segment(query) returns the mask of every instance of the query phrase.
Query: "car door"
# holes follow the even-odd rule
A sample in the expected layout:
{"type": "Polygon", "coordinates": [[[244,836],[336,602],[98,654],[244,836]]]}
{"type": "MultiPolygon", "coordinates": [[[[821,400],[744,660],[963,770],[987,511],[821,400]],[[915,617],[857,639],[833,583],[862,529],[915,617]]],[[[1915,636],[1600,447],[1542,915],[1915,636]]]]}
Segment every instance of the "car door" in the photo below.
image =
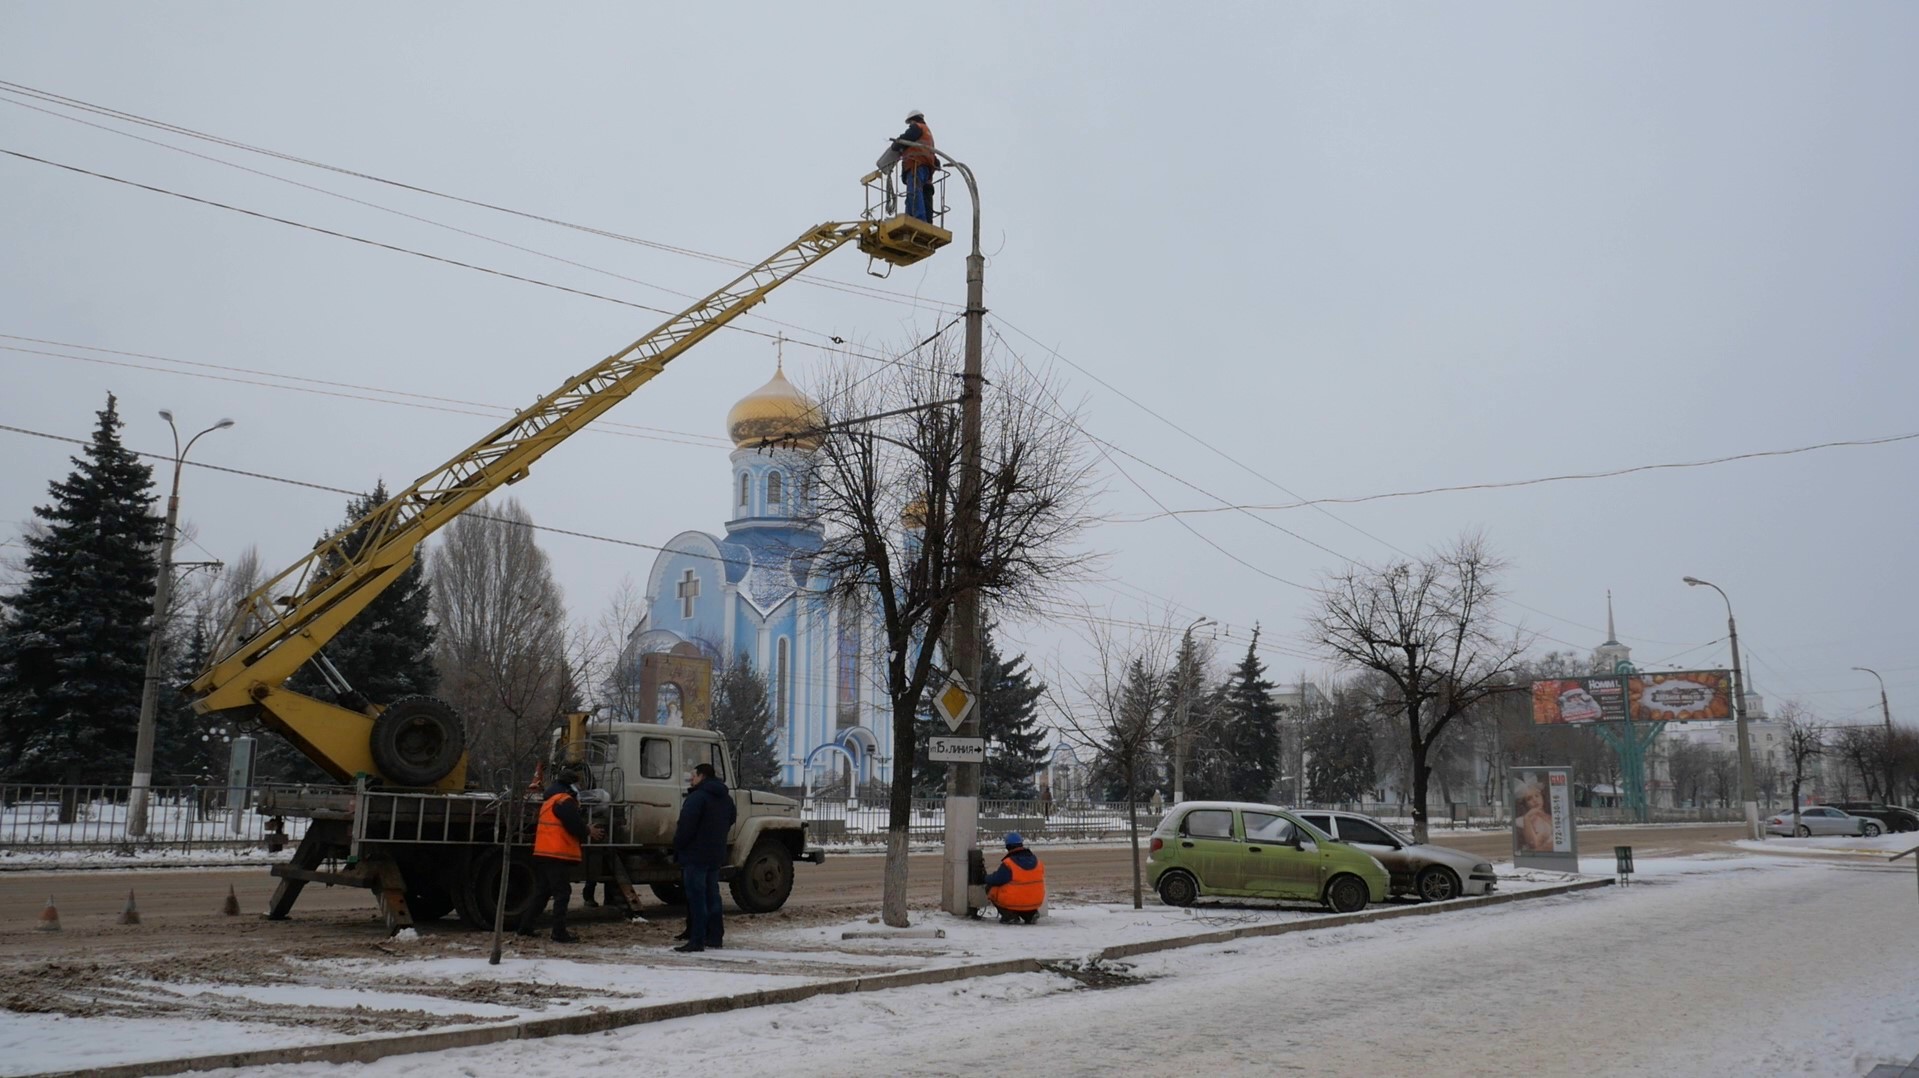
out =
{"type": "Polygon", "coordinates": [[[1390,888],[1393,892],[1409,892],[1413,890],[1415,877],[1424,864],[1423,859],[1370,820],[1349,816],[1337,816],[1338,831],[1337,837],[1372,856],[1384,866],[1391,877],[1390,888]]]}
{"type": "Polygon", "coordinates": [[[1247,890],[1242,844],[1235,839],[1233,813],[1230,809],[1195,809],[1187,812],[1181,822],[1176,840],[1181,850],[1180,861],[1191,869],[1207,892],[1241,894],[1247,890]]]}
{"type": "Polygon", "coordinates": [[[1316,898],[1319,890],[1319,854],[1316,849],[1310,852],[1301,849],[1298,844],[1301,833],[1294,821],[1282,815],[1244,809],[1241,813],[1244,855],[1249,890],[1263,897],[1284,898],[1316,898]]]}

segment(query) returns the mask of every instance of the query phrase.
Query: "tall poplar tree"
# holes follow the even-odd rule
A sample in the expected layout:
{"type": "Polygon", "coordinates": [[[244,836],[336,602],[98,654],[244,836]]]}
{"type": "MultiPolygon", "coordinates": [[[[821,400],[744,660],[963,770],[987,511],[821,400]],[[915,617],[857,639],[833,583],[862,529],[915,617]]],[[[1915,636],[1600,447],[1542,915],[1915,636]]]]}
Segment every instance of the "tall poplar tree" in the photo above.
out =
{"type": "Polygon", "coordinates": [[[2,599],[8,611],[0,637],[0,739],[7,753],[5,773],[13,782],[120,783],[129,779],[143,682],[158,546],[164,521],[152,512],[152,470],[120,443],[116,398],[109,394],[93,436],[66,479],[49,484],[51,503],[33,510],[42,527],[27,533],[26,579],[19,591],[2,599]]]}

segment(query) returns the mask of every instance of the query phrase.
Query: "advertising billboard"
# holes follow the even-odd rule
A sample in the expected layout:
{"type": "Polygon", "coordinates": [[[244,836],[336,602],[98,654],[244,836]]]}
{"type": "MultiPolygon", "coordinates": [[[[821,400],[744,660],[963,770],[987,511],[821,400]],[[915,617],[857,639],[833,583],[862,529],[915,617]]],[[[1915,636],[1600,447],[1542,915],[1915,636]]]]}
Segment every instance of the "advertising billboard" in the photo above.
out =
{"type": "Polygon", "coordinates": [[[1680,672],[1540,680],[1532,683],[1533,717],[1536,724],[1576,724],[1628,720],[1639,722],[1727,719],[1732,717],[1732,682],[1727,671],[1688,671],[1680,672]]]}
{"type": "Polygon", "coordinates": [[[1727,671],[1688,671],[1680,672],[1636,675],[1628,680],[1628,707],[1632,719],[1639,722],[1713,720],[1733,718],[1732,679],[1727,671]]]}
{"type": "Polygon", "coordinates": [[[1516,867],[1578,872],[1578,862],[1570,766],[1535,766],[1508,768],[1512,805],[1514,863],[1516,867]]]}

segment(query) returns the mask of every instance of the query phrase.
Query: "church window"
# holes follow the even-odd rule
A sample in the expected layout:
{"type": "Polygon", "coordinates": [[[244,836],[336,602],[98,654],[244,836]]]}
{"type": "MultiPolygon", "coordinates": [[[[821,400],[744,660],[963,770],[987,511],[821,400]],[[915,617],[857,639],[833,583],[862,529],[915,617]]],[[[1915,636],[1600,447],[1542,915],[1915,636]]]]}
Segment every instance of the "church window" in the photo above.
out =
{"type": "Polygon", "coordinates": [[[838,703],[842,722],[857,721],[861,668],[862,611],[858,600],[850,596],[841,605],[837,646],[838,662],[838,703]]]}
{"type": "Polygon", "coordinates": [[[783,475],[778,472],[772,472],[767,476],[766,487],[766,499],[769,506],[781,504],[783,497],[783,475]]]}
{"type": "Polygon", "coordinates": [[[690,619],[694,616],[696,601],[700,593],[699,579],[693,570],[687,568],[676,588],[677,594],[681,601],[683,619],[690,619]]]}
{"type": "Polygon", "coordinates": [[[781,636],[776,646],[775,697],[775,723],[783,726],[787,720],[787,704],[789,680],[789,639],[781,636]]]}
{"type": "Polygon", "coordinates": [[[750,476],[743,471],[740,476],[739,487],[739,505],[743,508],[749,504],[750,488],[750,476]]]}

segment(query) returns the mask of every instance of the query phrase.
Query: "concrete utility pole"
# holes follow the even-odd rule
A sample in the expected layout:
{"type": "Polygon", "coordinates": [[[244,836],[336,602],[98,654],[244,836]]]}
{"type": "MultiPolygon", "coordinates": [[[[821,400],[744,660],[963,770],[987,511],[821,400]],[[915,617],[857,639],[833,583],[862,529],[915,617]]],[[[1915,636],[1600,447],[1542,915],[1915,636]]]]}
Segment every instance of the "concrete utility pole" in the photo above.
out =
{"type": "Polygon", "coordinates": [[[1729,598],[1724,591],[1715,584],[1687,575],[1682,581],[1689,586],[1707,586],[1719,593],[1727,607],[1729,639],[1731,647],[1734,682],[1734,702],[1739,772],[1740,794],[1744,809],[1750,839],[1762,841],[1765,837],[1761,827],[1753,780],[1752,762],[1745,704],[1746,686],[1740,664],[1740,654],[1735,620],[1729,598]]]}
{"type": "MultiPolygon", "coordinates": [[[[961,470],[956,509],[956,559],[960,574],[976,578],[981,560],[983,523],[980,518],[982,403],[983,272],[980,202],[975,176],[967,166],[943,152],[934,150],[966,183],[973,206],[971,248],[966,264],[967,299],[964,315],[964,366],[962,391],[961,470]]],[[[954,916],[967,916],[969,904],[969,854],[978,840],[978,804],[981,780],[980,764],[960,761],[951,767],[945,798],[942,907],[954,916]]],[[[982,693],[979,597],[976,588],[969,585],[958,596],[953,609],[952,664],[975,693],[982,693]]],[[[976,705],[954,733],[959,738],[981,738],[980,708],[976,705]]]]}
{"type": "Polygon", "coordinates": [[[144,837],[147,830],[149,790],[151,783],[165,616],[171,601],[174,540],[177,526],[181,472],[186,455],[198,439],[208,433],[233,426],[234,420],[224,418],[190,438],[183,450],[171,411],[161,410],[159,414],[172,430],[175,452],[171,492],[169,496],[157,570],[149,640],[137,732],[133,775],[129,799],[126,833],[131,838],[144,837]]]}
{"type": "Polygon", "coordinates": [[[1896,805],[1894,785],[1895,773],[1893,754],[1893,728],[1890,716],[1888,699],[1882,676],[1874,669],[1857,666],[1851,669],[1872,674],[1879,681],[1882,710],[1886,739],[1883,754],[1885,772],[1884,798],[1887,805],[1896,805]]]}

